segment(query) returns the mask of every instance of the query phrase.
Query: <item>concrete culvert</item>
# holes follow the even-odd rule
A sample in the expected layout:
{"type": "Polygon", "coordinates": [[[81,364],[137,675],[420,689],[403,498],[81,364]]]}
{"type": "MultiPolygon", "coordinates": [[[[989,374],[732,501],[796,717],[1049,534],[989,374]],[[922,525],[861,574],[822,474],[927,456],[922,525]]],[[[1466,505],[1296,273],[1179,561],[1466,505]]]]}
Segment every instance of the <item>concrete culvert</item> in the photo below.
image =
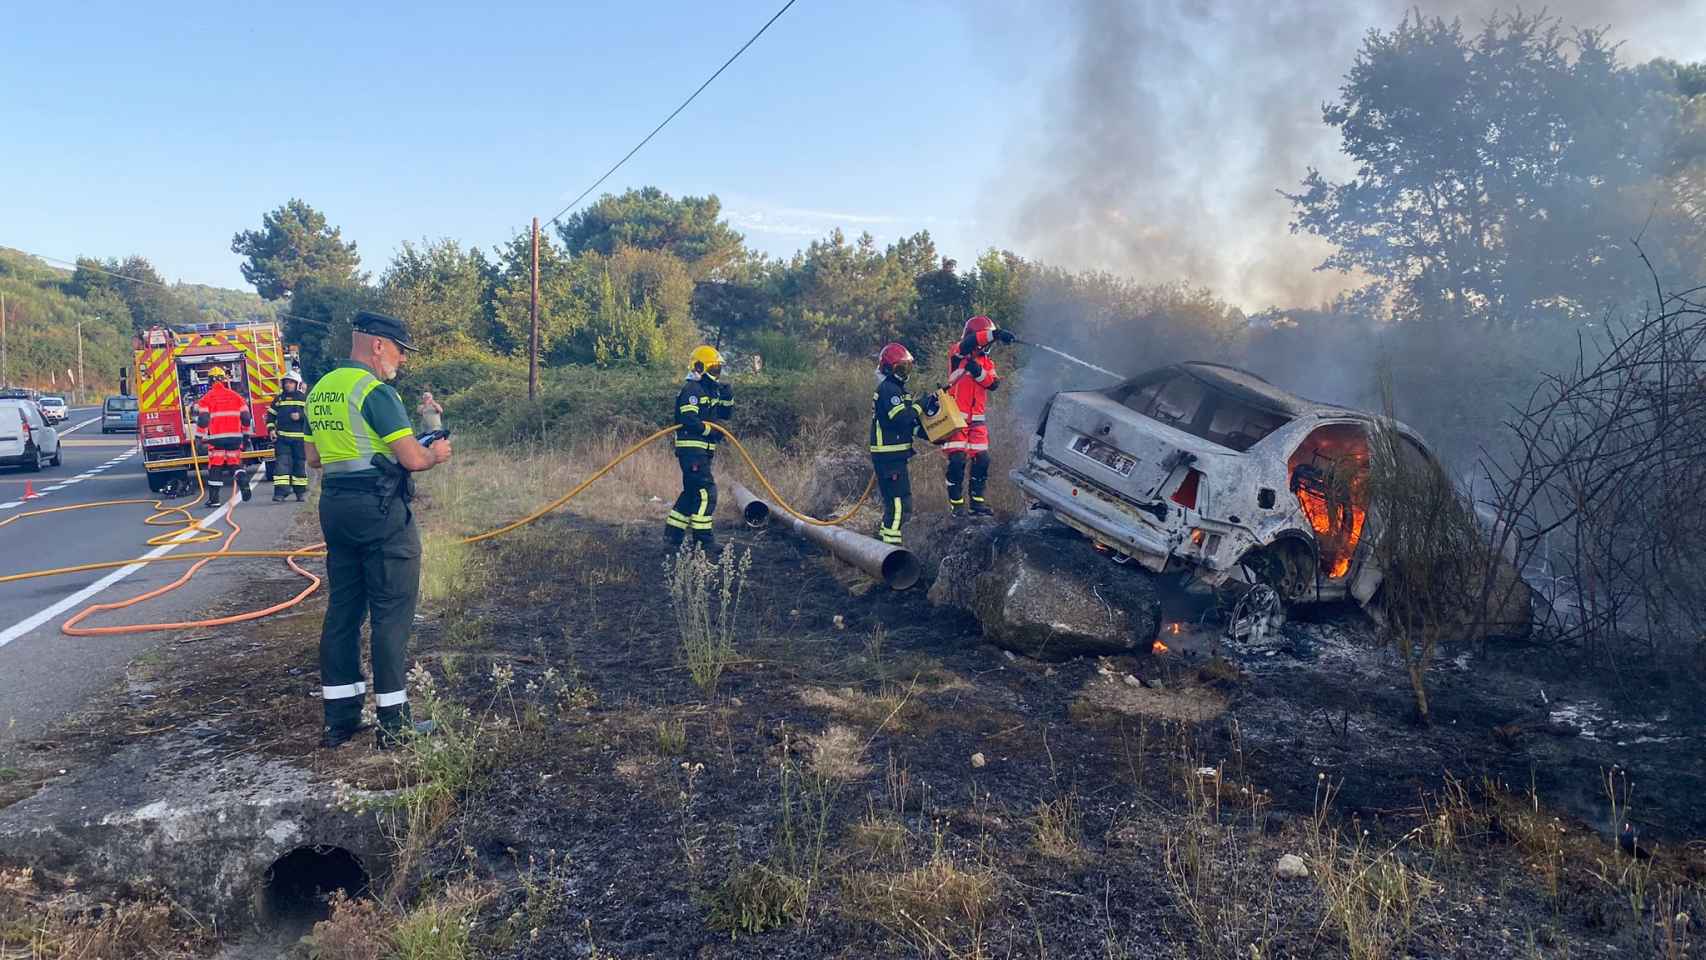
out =
{"type": "Polygon", "coordinates": [[[259,899],[259,913],[262,921],[277,924],[324,918],[327,912],[325,898],[335,891],[343,891],[347,896],[358,897],[367,894],[370,880],[367,870],[360,858],[342,847],[317,845],[297,847],[275,860],[265,873],[259,899]]]}

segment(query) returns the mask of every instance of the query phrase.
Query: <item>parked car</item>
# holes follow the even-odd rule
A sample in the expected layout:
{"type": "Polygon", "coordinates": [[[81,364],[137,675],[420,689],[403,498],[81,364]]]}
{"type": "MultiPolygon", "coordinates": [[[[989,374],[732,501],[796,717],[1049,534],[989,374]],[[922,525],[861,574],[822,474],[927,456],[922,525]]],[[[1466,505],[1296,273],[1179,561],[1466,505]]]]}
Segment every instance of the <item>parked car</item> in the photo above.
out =
{"type": "Polygon", "coordinates": [[[39,401],[39,405],[45,418],[51,423],[60,423],[69,418],[69,408],[63,397],[55,396],[42,396],[39,401]]]}
{"type": "Polygon", "coordinates": [[[101,428],[103,434],[124,431],[136,432],[138,428],[138,412],[139,408],[137,398],[130,396],[114,396],[106,398],[102,407],[101,428]]]}
{"type": "MultiPolygon", "coordinates": [[[[1103,547],[1156,573],[1184,573],[1187,585],[1217,587],[1230,581],[1267,584],[1287,603],[1353,599],[1366,605],[1384,579],[1364,531],[1373,414],[1300,398],[1251,373],[1221,364],[1193,362],[1169,365],[1101,390],[1057,393],[1048,403],[1026,464],[1011,473],[1016,485],[1032,500],[1103,547]]],[[[1418,435],[1396,423],[1405,454],[1421,469],[1441,469],[1418,435]]]]}
{"type": "Polygon", "coordinates": [[[57,431],[49,425],[35,401],[24,399],[0,399],[0,465],[19,466],[28,471],[39,471],[45,465],[59,465],[61,461],[61,450],[57,431]]]}

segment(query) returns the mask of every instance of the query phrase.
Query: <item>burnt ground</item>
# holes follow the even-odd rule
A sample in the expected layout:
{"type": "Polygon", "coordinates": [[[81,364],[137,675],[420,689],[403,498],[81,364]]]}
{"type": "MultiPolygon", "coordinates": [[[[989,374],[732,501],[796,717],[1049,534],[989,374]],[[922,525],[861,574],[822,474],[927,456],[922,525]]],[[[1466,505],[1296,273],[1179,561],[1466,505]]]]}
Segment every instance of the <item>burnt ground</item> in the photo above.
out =
{"type": "MultiPolygon", "coordinates": [[[[1706,826],[1699,704],[1686,685],[1572,674],[1533,647],[1442,660],[1432,674],[1433,728],[1410,724],[1408,685],[1356,610],[1330,610],[1271,645],[1214,651],[1183,641],[1168,655],[1039,664],[984,645],[970,616],[929,606],[923,588],[893,594],[778,531],[723,531],[752,561],[733,657],[712,695],[699,688],[682,662],[657,528],[558,516],[481,549],[464,590],[422,616],[413,647],[461,744],[476,743],[476,767],[386,884],[405,903],[428,902],[460,884],[478,887],[474,954],[503,957],[853,957],[857,956],[1360,957],[1706,957],[1701,882],[1706,826]],[[1643,828],[1641,861],[1619,854],[1612,824],[1627,817],[1643,828]],[[1281,855],[1302,855],[1312,878],[1275,879],[1281,855]]],[[[10,787],[196,720],[211,719],[223,745],[307,764],[327,778],[383,789],[423,775],[360,742],[333,753],[315,751],[317,603],[292,616],[169,643],[108,706],[17,752],[26,775],[10,787]]],[[[233,599],[233,607],[289,592],[285,575],[233,599]]]]}

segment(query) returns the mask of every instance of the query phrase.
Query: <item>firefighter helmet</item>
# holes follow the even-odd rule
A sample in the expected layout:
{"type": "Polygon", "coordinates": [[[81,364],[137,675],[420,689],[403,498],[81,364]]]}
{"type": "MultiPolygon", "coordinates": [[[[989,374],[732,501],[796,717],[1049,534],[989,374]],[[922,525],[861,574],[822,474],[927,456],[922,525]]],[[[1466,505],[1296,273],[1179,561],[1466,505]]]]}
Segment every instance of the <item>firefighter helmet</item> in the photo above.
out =
{"type": "Polygon", "coordinates": [[[694,373],[708,373],[714,378],[721,374],[724,363],[724,359],[717,349],[709,345],[701,345],[692,351],[690,358],[690,371],[694,373]]]}
{"type": "Polygon", "coordinates": [[[902,382],[906,381],[911,374],[914,364],[914,358],[905,346],[897,342],[890,342],[879,352],[879,372],[892,375],[902,382]]]}
{"type": "Polygon", "coordinates": [[[969,318],[964,327],[963,336],[964,341],[974,341],[977,349],[987,348],[994,338],[996,326],[992,319],[984,315],[978,315],[969,318]]]}
{"type": "Polygon", "coordinates": [[[225,370],[222,366],[214,366],[208,372],[209,379],[215,381],[223,381],[227,379],[227,374],[225,370]]]}

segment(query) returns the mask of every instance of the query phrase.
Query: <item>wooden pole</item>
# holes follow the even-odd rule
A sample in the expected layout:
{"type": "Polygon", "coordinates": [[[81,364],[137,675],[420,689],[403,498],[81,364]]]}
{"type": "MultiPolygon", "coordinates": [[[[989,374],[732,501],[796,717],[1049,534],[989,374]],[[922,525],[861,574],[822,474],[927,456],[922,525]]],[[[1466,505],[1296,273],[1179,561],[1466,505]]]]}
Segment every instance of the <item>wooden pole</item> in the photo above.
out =
{"type": "Polygon", "coordinates": [[[0,386],[9,386],[9,371],[7,362],[6,341],[6,315],[4,294],[0,292],[0,386]]]}
{"type": "Polygon", "coordinates": [[[538,310],[539,294],[539,219],[535,216],[532,220],[532,252],[530,316],[529,377],[529,402],[537,401],[539,351],[540,347],[538,310]]]}

